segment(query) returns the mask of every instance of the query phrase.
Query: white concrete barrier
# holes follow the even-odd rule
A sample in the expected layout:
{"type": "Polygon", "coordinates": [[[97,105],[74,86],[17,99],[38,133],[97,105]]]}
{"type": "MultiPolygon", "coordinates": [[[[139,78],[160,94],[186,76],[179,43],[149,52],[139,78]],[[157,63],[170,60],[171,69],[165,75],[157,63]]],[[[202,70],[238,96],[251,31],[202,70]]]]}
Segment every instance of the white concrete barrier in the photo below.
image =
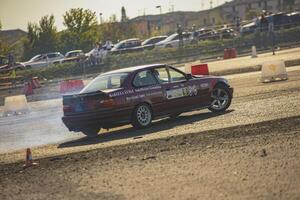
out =
{"type": "Polygon", "coordinates": [[[192,64],[189,63],[185,64],[184,68],[185,66],[185,73],[187,74],[191,74],[191,65],[192,64]]]}
{"type": "Polygon", "coordinates": [[[29,108],[26,97],[25,95],[17,95],[19,96],[15,96],[5,97],[4,110],[4,115],[7,116],[12,115],[16,115],[23,114],[29,112],[29,108]]]}
{"type": "Polygon", "coordinates": [[[257,57],[257,53],[256,46],[252,46],[252,56],[250,57],[255,58],[257,57]]]}
{"type": "Polygon", "coordinates": [[[262,68],[261,81],[263,82],[267,82],[283,80],[287,80],[288,78],[284,61],[280,60],[281,61],[272,61],[263,63],[262,68]]]}

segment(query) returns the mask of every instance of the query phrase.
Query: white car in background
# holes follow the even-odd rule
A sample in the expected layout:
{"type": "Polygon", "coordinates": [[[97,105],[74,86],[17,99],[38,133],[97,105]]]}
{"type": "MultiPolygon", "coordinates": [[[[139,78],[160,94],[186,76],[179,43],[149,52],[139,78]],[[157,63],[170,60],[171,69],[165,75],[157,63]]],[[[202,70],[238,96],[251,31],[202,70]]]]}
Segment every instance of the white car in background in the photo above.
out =
{"type": "Polygon", "coordinates": [[[56,64],[60,63],[60,62],[64,57],[61,53],[57,52],[52,52],[54,53],[40,54],[35,56],[28,61],[20,63],[22,65],[26,68],[33,68],[46,67],[50,65],[51,64],[56,64]]]}
{"type": "MultiPolygon", "coordinates": [[[[175,33],[171,35],[164,40],[157,43],[155,45],[156,48],[170,48],[179,47],[179,37],[178,33],[175,33]]],[[[184,32],[182,33],[183,37],[183,45],[187,45],[192,43],[191,42],[193,41],[192,33],[188,32],[184,32]]]]}

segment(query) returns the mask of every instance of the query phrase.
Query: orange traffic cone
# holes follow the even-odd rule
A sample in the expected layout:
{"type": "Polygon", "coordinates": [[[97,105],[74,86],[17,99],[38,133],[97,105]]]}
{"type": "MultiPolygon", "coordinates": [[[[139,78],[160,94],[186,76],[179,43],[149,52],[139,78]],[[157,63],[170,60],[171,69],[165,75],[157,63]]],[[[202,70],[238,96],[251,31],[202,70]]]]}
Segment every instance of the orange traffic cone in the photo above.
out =
{"type": "Polygon", "coordinates": [[[35,165],[37,165],[37,163],[33,162],[32,156],[30,148],[28,148],[26,149],[26,153],[25,164],[22,166],[25,168],[35,165]]]}

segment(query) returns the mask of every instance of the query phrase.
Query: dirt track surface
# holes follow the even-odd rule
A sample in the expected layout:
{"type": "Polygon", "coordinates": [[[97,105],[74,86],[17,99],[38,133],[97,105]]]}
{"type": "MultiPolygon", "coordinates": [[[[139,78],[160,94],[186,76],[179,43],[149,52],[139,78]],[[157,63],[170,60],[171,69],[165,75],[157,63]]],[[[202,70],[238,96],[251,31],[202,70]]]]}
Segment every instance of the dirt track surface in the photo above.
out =
{"type": "MultiPolygon", "coordinates": [[[[135,131],[129,126],[102,132],[97,138],[91,139],[75,137],[69,141],[54,145],[33,149],[33,157],[38,159],[39,165],[23,171],[21,162],[14,162],[24,157],[24,152],[9,153],[0,155],[0,199],[300,199],[300,69],[289,71],[289,81],[266,84],[258,83],[258,73],[252,73],[241,75],[228,76],[231,84],[235,89],[235,98],[229,111],[221,115],[217,115],[206,111],[190,112],[174,120],[165,119],[156,122],[148,129],[135,131]]],[[[47,131],[41,130],[40,134],[34,137],[47,137],[47,131]]]]}
{"type": "Polygon", "coordinates": [[[0,172],[1,177],[0,188],[2,199],[300,199],[300,116],[285,119],[259,123],[252,125],[248,125],[190,134],[128,145],[50,158],[39,160],[39,165],[25,170],[20,170],[20,164],[11,164],[2,166],[0,172]]]}

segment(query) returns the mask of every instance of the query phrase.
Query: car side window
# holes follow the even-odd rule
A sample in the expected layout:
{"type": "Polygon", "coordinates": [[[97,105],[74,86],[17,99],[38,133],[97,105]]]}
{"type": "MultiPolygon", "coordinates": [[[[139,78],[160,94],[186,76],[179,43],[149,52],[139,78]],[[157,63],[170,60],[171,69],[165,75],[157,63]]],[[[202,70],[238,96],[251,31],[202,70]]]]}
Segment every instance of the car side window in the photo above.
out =
{"type": "Polygon", "coordinates": [[[186,81],[186,78],[184,74],[177,71],[171,68],[167,68],[169,69],[169,71],[171,82],[177,82],[186,81]]]}
{"type": "Polygon", "coordinates": [[[48,58],[55,58],[56,56],[56,54],[48,54],[48,56],[47,54],[48,58]]]}
{"type": "Polygon", "coordinates": [[[137,73],[133,81],[133,85],[136,87],[144,87],[153,85],[157,84],[157,82],[150,70],[144,70],[146,71],[142,71],[138,73],[137,73]]]}
{"type": "Polygon", "coordinates": [[[118,49],[121,49],[126,48],[126,43],[122,43],[119,47],[118,49]]]}
{"type": "Polygon", "coordinates": [[[153,73],[155,77],[158,81],[161,84],[170,82],[169,81],[169,77],[168,72],[165,67],[161,67],[159,68],[155,68],[153,71],[153,73]]]}
{"type": "Polygon", "coordinates": [[[123,83],[123,79],[119,77],[115,76],[113,76],[110,78],[109,87],[107,88],[112,89],[116,89],[120,87],[123,83]]]}

